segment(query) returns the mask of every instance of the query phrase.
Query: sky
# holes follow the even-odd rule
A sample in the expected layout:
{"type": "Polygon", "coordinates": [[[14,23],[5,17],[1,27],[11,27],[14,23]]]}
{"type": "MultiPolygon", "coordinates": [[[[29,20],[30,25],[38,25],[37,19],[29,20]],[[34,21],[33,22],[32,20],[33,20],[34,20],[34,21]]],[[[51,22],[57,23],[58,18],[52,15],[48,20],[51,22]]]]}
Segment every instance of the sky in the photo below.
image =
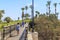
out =
{"type": "MultiPolygon", "coordinates": [[[[22,11],[21,10],[22,7],[28,6],[28,7],[33,3],[31,1],[33,0],[0,0],[0,10],[5,10],[5,14],[3,14],[3,16],[2,20],[6,17],[11,17],[13,20],[17,20],[18,18],[19,16],[21,20],[22,11]]],[[[39,0],[34,0],[34,11],[39,11],[41,13],[46,13],[47,9],[46,5],[48,0],[39,0]]],[[[51,1],[51,13],[54,13],[54,5],[52,5],[56,2],[57,3],[60,3],[60,0],[50,0],[48,1],[51,1]]],[[[60,5],[58,4],[57,5],[57,12],[59,13],[58,18],[59,20],[60,18],[60,5]]],[[[29,7],[27,13],[28,12],[31,16],[31,9],[29,7]]],[[[25,13],[26,13],[26,12],[25,11],[25,13]]]]}

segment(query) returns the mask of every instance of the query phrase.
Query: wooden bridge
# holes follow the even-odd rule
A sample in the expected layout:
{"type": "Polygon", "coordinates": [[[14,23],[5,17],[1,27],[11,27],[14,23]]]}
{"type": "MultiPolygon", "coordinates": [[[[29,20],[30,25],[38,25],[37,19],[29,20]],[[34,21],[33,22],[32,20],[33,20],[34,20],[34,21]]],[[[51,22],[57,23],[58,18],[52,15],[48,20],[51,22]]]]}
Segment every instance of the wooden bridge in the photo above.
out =
{"type": "MultiPolygon", "coordinates": [[[[24,25],[24,27],[20,27],[19,35],[17,35],[15,28],[16,25],[12,25],[9,27],[4,27],[4,30],[2,31],[0,33],[0,40],[38,40],[38,33],[37,32],[33,32],[33,33],[28,31],[24,25]],[[5,28],[6,28],[6,29],[5,30],[5,28]],[[26,30],[27,30],[27,31],[26,32],[26,30]],[[4,31],[4,34],[3,32],[4,31]]],[[[27,24],[26,26],[28,26],[27,24]]]]}

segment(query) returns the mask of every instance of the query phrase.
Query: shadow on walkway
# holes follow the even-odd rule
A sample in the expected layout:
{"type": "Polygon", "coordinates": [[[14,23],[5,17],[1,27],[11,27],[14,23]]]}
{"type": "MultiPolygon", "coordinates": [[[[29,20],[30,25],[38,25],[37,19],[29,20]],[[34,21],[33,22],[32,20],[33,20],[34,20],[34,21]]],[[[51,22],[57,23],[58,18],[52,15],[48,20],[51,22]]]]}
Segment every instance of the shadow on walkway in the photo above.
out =
{"type": "Polygon", "coordinates": [[[15,37],[19,35],[14,35],[10,37],[15,37]]]}

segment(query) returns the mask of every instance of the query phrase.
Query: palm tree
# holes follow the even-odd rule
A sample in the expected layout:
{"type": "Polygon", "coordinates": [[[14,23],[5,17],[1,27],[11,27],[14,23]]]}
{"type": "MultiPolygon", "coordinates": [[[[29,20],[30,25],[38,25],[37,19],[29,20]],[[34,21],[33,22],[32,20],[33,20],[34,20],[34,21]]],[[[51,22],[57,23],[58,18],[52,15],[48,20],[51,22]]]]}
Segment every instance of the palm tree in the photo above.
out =
{"type": "Polygon", "coordinates": [[[35,14],[35,18],[37,18],[37,14],[35,14]]]}
{"type": "Polygon", "coordinates": [[[26,13],[27,13],[28,7],[29,6],[25,6],[26,13]]]}
{"type": "Polygon", "coordinates": [[[4,12],[4,11],[5,10],[0,10],[0,21],[3,16],[4,12]]]}
{"type": "Polygon", "coordinates": [[[39,17],[40,13],[38,11],[34,11],[36,12],[36,17],[39,17]]]}
{"type": "Polygon", "coordinates": [[[60,13],[56,13],[57,18],[58,18],[58,14],[60,13]]]}
{"type": "Polygon", "coordinates": [[[50,10],[51,12],[50,7],[51,1],[47,1],[47,5],[49,10],[49,16],[50,14],[50,10]]]}
{"type": "Polygon", "coordinates": [[[21,17],[18,17],[18,21],[20,18],[21,17]]]}
{"type": "Polygon", "coordinates": [[[56,13],[56,11],[57,3],[54,3],[55,11],[55,15],[56,13]]]}
{"type": "MultiPolygon", "coordinates": [[[[48,12],[46,8],[46,14],[48,17],[48,12]]],[[[47,9],[48,8],[48,4],[46,4],[47,9]]]]}
{"type": "Polygon", "coordinates": [[[30,5],[31,10],[32,9],[32,5],[30,5]]]}
{"type": "Polygon", "coordinates": [[[24,8],[21,8],[22,12],[22,21],[23,23],[24,12],[24,8]]]}

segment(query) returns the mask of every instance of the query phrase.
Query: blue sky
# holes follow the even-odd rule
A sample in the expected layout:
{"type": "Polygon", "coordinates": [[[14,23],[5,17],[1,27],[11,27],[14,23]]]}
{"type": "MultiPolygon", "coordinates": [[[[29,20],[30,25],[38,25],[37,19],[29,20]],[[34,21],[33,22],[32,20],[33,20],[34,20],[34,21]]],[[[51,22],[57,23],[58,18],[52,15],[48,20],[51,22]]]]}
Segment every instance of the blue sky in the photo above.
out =
{"type": "MultiPolygon", "coordinates": [[[[31,1],[33,0],[0,0],[0,10],[5,10],[5,13],[2,19],[3,19],[8,16],[15,20],[17,20],[17,19],[19,16],[21,20],[21,15],[22,13],[21,8],[26,6],[27,4],[28,8],[31,4],[31,1]]],[[[48,0],[34,0],[34,8],[35,12],[36,10],[40,12],[41,13],[45,13],[47,11],[46,8],[47,10],[46,5],[48,0]]],[[[52,4],[56,3],[54,2],[59,3],[60,1],[60,0],[50,0],[51,2],[51,13],[54,13],[54,5],[52,4]]],[[[60,13],[60,6],[58,3],[57,7],[57,12],[59,12],[60,13]]],[[[31,9],[29,7],[28,12],[31,16],[31,9]]],[[[59,13],[58,17],[60,20],[60,15],[59,13]]]]}

